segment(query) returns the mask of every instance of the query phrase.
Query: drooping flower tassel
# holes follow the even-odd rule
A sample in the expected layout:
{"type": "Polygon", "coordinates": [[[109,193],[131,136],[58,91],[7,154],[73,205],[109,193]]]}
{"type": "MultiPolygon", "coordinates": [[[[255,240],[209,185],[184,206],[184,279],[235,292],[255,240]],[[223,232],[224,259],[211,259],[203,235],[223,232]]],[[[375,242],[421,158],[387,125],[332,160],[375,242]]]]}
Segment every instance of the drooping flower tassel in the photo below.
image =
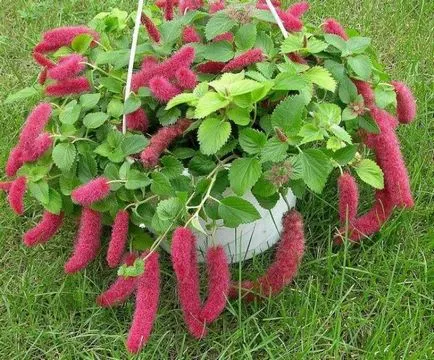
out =
{"type": "Polygon", "coordinates": [[[182,68],[178,69],[175,75],[177,82],[178,86],[182,88],[183,89],[187,89],[189,90],[194,89],[197,84],[198,80],[196,74],[188,68],[182,68]]]}
{"type": "Polygon", "coordinates": [[[3,191],[7,192],[9,191],[12,184],[12,182],[11,181],[7,181],[5,182],[0,182],[0,190],[3,191]]]}
{"type": "Polygon", "coordinates": [[[359,194],[358,187],[356,181],[353,176],[348,173],[343,173],[338,180],[339,211],[339,214],[341,226],[345,226],[347,223],[350,224],[356,219],[359,200],[359,194]]]}
{"type": "Polygon", "coordinates": [[[126,116],[127,126],[128,129],[142,132],[146,132],[148,128],[149,124],[149,121],[146,112],[141,108],[140,108],[134,112],[129,114],[126,116]]]}
{"type": "Polygon", "coordinates": [[[22,153],[22,159],[25,163],[29,162],[33,162],[37,160],[47,151],[52,147],[53,143],[53,139],[49,133],[45,132],[39,135],[34,141],[33,147],[29,148],[23,148],[22,153]]]}
{"type": "Polygon", "coordinates": [[[156,26],[150,18],[144,14],[142,14],[141,21],[142,23],[145,27],[149,36],[154,42],[159,43],[161,38],[160,32],[156,26]]]}
{"type": "Polygon", "coordinates": [[[137,281],[136,304],[132,322],[127,341],[127,350],[132,353],[137,353],[147,342],[151,333],[157,312],[160,292],[160,277],[159,258],[158,253],[154,252],[145,260],[145,272],[139,277],[137,281]]]}
{"type": "Polygon", "coordinates": [[[302,16],[309,10],[310,6],[308,2],[304,1],[300,2],[299,2],[292,5],[287,9],[287,13],[289,13],[294,16],[298,18],[299,18],[302,16]]]}
{"type": "Polygon", "coordinates": [[[213,42],[226,41],[230,43],[233,43],[234,39],[234,34],[230,32],[226,32],[217,36],[212,40],[213,42]]]}
{"type": "Polygon", "coordinates": [[[38,82],[40,85],[44,85],[46,82],[48,74],[48,70],[47,68],[43,68],[43,69],[40,73],[38,77],[38,82]]]}
{"type": "Polygon", "coordinates": [[[97,255],[100,246],[101,240],[100,241],[102,226],[102,216],[100,213],[88,208],[83,208],[82,214],[81,216],[77,239],[74,245],[74,250],[72,255],[68,260],[64,267],[65,273],[75,273],[85,268],[97,255]]]}
{"type": "Polygon", "coordinates": [[[186,43],[200,43],[201,41],[200,35],[199,34],[196,29],[192,26],[186,26],[183,30],[182,34],[183,42],[186,43]]]}
{"type": "Polygon", "coordinates": [[[116,215],[112,229],[111,237],[107,253],[107,262],[109,267],[113,268],[117,266],[121,260],[124,252],[128,237],[129,219],[129,213],[125,210],[120,210],[116,215]]]}
{"type": "Polygon", "coordinates": [[[210,14],[213,14],[217,12],[225,9],[225,4],[224,0],[218,0],[210,4],[209,11],[210,14]]]}
{"type": "Polygon", "coordinates": [[[25,245],[29,247],[45,243],[53,237],[58,231],[62,225],[64,216],[63,212],[58,215],[45,211],[43,215],[42,220],[33,228],[26,232],[23,236],[23,241],[25,245]]]}
{"type": "Polygon", "coordinates": [[[186,119],[179,119],[175,124],[165,127],[160,128],[157,133],[152,136],[148,145],[141,154],[141,159],[143,164],[145,168],[151,168],[157,165],[159,159],[161,155],[176,138],[181,136],[186,129],[191,125],[191,121],[186,119]]]}
{"type": "Polygon", "coordinates": [[[274,261],[263,276],[254,281],[245,281],[240,284],[237,282],[232,282],[232,287],[229,296],[233,298],[237,298],[240,290],[246,301],[251,301],[257,298],[268,297],[279,292],[292,280],[296,273],[299,264],[302,258],[304,250],[304,240],[303,221],[301,216],[297,211],[293,210],[284,215],[282,220],[283,230],[274,261]]]}
{"type": "Polygon", "coordinates": [[[165,77],[161,76],[154,76],[149,83],[149,87],[155,98],[161,102],[165,103],[169,101],[174,97],[182,92],[179,88],[175,86],[171,83],[165,77]]]}
{"type": "Polygon", "coordinates": [[[37,64],[38,64],[42,67],[47,68],[45,69],[50,69],[56,66],[56,64],[51,60],[41,53],[37,52],[33,52],[32,54],[33,58],[37,64]]]}
{"type": "Polygon", "coordinates": [[[68,79],[52,84],[48,85],[45,90],[45,95],[53,97],[61,97],[69,95],[75,95],[91,91],[91,86],[89,80],[85,77],[80,77],[76,78],[68,79]]]}
{"type": "Polygon", "coordinates": [[[63,80],[72,78],[76,76],[83,71],[85,67],[84,63],[86,60],[84,57],[78,54],[71,54],[60,59],[58,64],[54,68],[49,69],[48,74],[48,78],[58,80],[63,80]]]}
{"type": "Polygon", "coordinates": [[[72,200],[77,204],[88,207],[94,203],[102,200],[108,196],[110,192],[110,187],[109,180],[104,177],[99,177],[92,180],[86,184],[80,186],[72,191],[71,196],[72,200]]]}
{"type": "Polygon", "coordinates": [[[11,185],[10,185],[8,197],[9,203],[13,211],[18,215],[22,215],[24,212],[24,197],[27,187],[27,182],[26,178],[22,176],[13,181],[11,185]]]}
{"type": "Polygon", "coordinates": [[[256,48],[247,51],[244,53],[236,57],[232,60],[228,62],[222,70],[222,72],[228,72],[236,70],[240,70],[250,65],[255,63],[260,62],[265,58],[261,49],[256,48]]]}
{"type": "Polygon", "coordinates": [[[5,169],[5,172],[8,177],[12,177],[16,175],[17,171],[22,167],[24,163],[22,155],[22,151],[20,147],[16,145],[11,151],[8,158],[5,169]]]}
{"type": "Polygon", "coordinates": [[[363,97],[365,106],[371,109],[375,106],[375,96],[374,92],[371,87],[371,86],[368,82],[354,79],[352,80],[356,87],[359,94],[363,97]]]}
{"type": "MultiPolygon", "coordinates": [[[[111,307],[122,303],[128,299],[128,298],[134,291],[136,289],[137,277],[128,277],[120,276],[107,290],[98,296],[96,300],[97,304],[103,307],[111,307]]],[[[134,253],[129,253],[124,256],[123,263],[128,266],[132,266],[137,258],[137,255],[134,253]]]]}
{"type": "Polygon", "coordinates": [[[415,119],[417,110],[416,102],[414,97],[410,89],[402,82],[392,81],[392,85],[393,85],[396,93],[397,99],[397,117],[399,122],[407,124],[411,122],[415,119]]]}
{"type": "Polygon", "coordinates": [[[348,40],[349,38],[342,26],[334,19],[330,18],[325,21],[322,26],[323,27],[323,31],[329,34],[333,34],[339,36],[345,40],[348,40]]]}
{"type": "Polygon", "coordinates": [[[218,74],[222,71],[225,66],[225,63],[223,62],[208,61],[197,66],[197,71],[201,73],[212,74],[218,74]]]}
{"type": "Polygon", "coordinates": [[[50,118],[52,113],[52,109],[50,104],[46,103],[41,103],[33,109],[33,110],[27,118],[25,124],[19,137],[19,147],[29,149],[34,146],[34,141],[40,134],[47,124],[50,118]]]}
{"type": "Polygon", "coordinates": [[[164,12],[165,20],[167,21],[171,21],[173,18],[174,14],[173,7],[174,7],[173,0],[166,0],[165,5],[165,14],[164,12]]]}

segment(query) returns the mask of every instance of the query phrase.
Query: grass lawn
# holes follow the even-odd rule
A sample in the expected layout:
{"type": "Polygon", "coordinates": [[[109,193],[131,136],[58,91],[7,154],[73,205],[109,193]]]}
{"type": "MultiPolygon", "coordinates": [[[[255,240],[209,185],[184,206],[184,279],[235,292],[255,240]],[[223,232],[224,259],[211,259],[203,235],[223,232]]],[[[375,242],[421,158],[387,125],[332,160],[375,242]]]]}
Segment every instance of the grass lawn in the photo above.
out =
{"type": "MultiPolygon", "coordinates": [[[[225,313],[210,327],[208,338],[198,342],[187,334],[174,290],[175,281],[167,256],[163,256],[162,293],[157,321],[149,343],[138,357],[142,359],[299,359],[359,358],[378,359],[432,359],[434,355],[434,159],[433,86],[434,2],[429,0],[314,0],[307,20],[318,23],[327,16],[337,17],[345,26],[354,27],[371,37],[389,71],[397,79],[407,82],[416,94],[419,109],[417,121],[408,126],[400,126],[399,133],[417,204],[413,211],[396,211],[392,219],[378,235],[358,246],[346,246],[338,250],[331,248],[331,238],[337,222],[335,181],[330,181],[328,193],[321,198],[308,195],[297,207],[305,216],[308,249],[296,281],[277,297],[260,303],[246,304],[235,301],[229,304],[225,313]]],[[[86,271],[74,276],[64,276],[63,265],[70,253],[74,237],[74,225],[71,221],[55,239],[42,248],[28,249],[21,244],[21,234],[38,220],[39,209],[28,202],[26,217],[17,218],[10,213],[3,195],[0,196],[0,359],[126,359],[124,341],[133,312],[133,301],[112,310],[101,309],[95,305],[95,298],[116,276],[107,270],[101,261],[95,261],[86,271]]],[[[9,150],[15,143],[18,132],[28,111],[33,104],[28,102],[5,106],[1,103],[7,95],[34,82],[38,71],[29,54],[42,31],[59,25],[85,23],[99,12],[113,5],[132,12],[137,1],[33,0],[1,0],[0,21],[0,110],[1,122],[0,163],[3,168],[9,150]]],[[[243,265],[243,275],[256,276],[268,264],[272,251],[243,265]]],[[[367,195],[363,203],[366,208],[372,196],[367,195]]]]}

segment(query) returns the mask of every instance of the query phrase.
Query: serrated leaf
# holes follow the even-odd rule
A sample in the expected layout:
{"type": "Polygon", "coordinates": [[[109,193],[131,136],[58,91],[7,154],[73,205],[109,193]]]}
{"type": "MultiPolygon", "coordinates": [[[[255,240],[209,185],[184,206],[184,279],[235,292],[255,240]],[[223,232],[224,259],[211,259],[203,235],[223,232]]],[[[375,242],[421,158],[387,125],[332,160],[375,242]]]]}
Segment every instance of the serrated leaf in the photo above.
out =
{"type": "Polygon", "coordinates": [[[250,93],[263,87],[263,84],[260,83],[256,81],[248,79],[246,79],[242,80],[236,81],[228,85],[226,88],[229,95],[236,96],[248,93],[250,93]]]}
{"type": "Polygon", "coordinates": [[[227,42],[223,41],[215,42],[204,46],[203,50],[202,55],[205,59],[212,61],[221,62],[226,62],[230,60],[234,57],[234,52],[232,48],[232,45],[227,42]]]}
{"type": "Polygon", "coordinates": [[[383,109],[387,108],[390,105],[395,105],[396,103],[396,93],[393,86],[389,84],[381,83],[376,86],[375,91],[375,101],[378,107],[379,107],[383,109]]]}
{"type": "Polygon", "coordinates": [[[229,108],[228,108],[226,112],[227,116],[231,120],[236,124],[241,126],[245,126],[249,124],[251,119],[250,118],[250,110],[247,108],[242,108],[237,106],[233,106],[229,108]]]}
{"type": "Polygon", "coordinates": [[[128,172],[127,177],[127,181],[125,184],[125,188],[129,190],[143,189],[144,188],[151,183],[150,179],[148,178],[147,174],[141,171],[133,169],[132,169],[128,172]]]}
{"type": "Polygon", "coordinates": [[[148,144],[149,142],[147,138],[143,135],[137,134],[127,135],[122,141],[121,144],[121,148],[124,155],[127,156],[141,152],[148,144]]]}
{"type": "Polygon", "coordinates": [[[81,110],[81,105],[77,104],[77,100],[73,100],[65,106],[65,108],[60,112],[59,117],[60,123],[61,121],[64,125],[65,124],[71,125],[76,123],[80,116],[81,110]]]}
{"type": "Polygon", "coordinates": [[[333,168],[329,158],[320,150],[316,149],[307,149],[298,155],[299,160],[300,159],[302,167],[302,176],[304,181],[311,190],[317,193],[321,193],[325,185],[327,179],[329,175],[333,168]]]}
{"type": "Polygon", "coordinates": [[[152,178],[151,191],[157,195],[163,196],[167,196],[173,194],[173,189],[171,184],[168,178],[164,174],[156,172],[155,172],[153,173],[152,174],[152,178]]]}
{"type": "Polygon", "coordinates": [[[377,189],[384,189],[384,176],[382,171],[380,167],[373,161],[369,159],[363,159],[355,168],[356,172],[361,179],[368,184],[377,189]]]}
{"type": "Polygon", "coordinates": [[[218,212],[219,216],[223,219],[225,226],[234,228],[242,224],[250,223],[259,219],[260,215],[256,209],[252,204],[245,200],[241,198],[233,196],[222,199],[219,205],[218,212]]]}
{"type": "Polygon", "coordinates": [[[312,82],[322,88],[329,91],[334,92],[336,88],[337,84],[335,80],[332,76],[328,70],[322,67],[317,66],[312,68],[305,72],[305,76],[312,82]]]}
{"type": "Polygon", "coordinates": [[[338,93],[339,91],[339,97],[344,104],[349,104],[355,101],[357,97],[358,92],[356,87],[349,77],[345,76],[341,79],[340,83],[338,93]]]}
{"type": "Polygon", "coordinates": [[[231,131],[231,126],[229,122],[216,118],[206,118],[201,124],[198,131],[198,138],[200,145],[201,152],[206,155],[215,154],[227,141],[230,135],[231,131]]]}
{"type": "Polygon", "coordinates": [[[347,146],[336,151],[333,155],[334,160],[341,166],[345,166],[346,165],[353,160],[356,154],[357,150],[357,145],[347,145],[347,146]]]}
{"type": "Polygon", "coordinates": [[[366,55],[357,55],[359,56],[350,57],[347,59],[349,67],[353,70],[356,75],[363,80],[369,80],[370,77],[372,73],[372,65],[370,60],[368,56],[366,55]]]}
{"type": "Polygon", "coordinates": [[[86,52],[90,46],[93,40],[92,36],[88,34],[80,34],[73,39],[71,43],[71,47],[74,51],[79,53],[82,54],[86,52]]]}
{"type": "Polygon", "coordinates": [[[4,104],[9,104],[18,101],[33,97],[40,94],[41,90],[41,86],[37,85],[37,86],[28,87],[20,90],[19,91],[9,95],[4,102],[4,104]]]}
{"type": "Polygon", "coordinates": [[[267,141],[267,142],[261,151],[261,161],[264,162],[270,161],[273,162],[279,162],[285,159],[287,155],[288,147],[289,149],[289,144],[285,142],[281,142],[278,138],[273,138],[267,141]]]}
{"type": "Polygon", "coordinates": [[[315,119],[319,122],[320,126],[327,127],[333,125],[338,125],[341,121],[341,109],[338,105],[331,103],[321,103],[317,105],[314,115],[315,119]]]}
{"type": "Polygon", "coordinates": [[[331,132],[337,137],[347,143],[351,145],[352,141],[351,137],[345,129],[337,125],[332,125],[330,128],[331,132]]]}
{"type": "Polygon", "coordinates": [[[199,99],[195,112],[195,118],[203,118],[220,109],[226,107],[229,103],[229,101],[217,93],[213,92],[209,92],[199,99]]]}
{"type": "Polygon", "coordinates": [[[170,179],[177,177],[181,175],[184,169],[183,163],[174,157],[175,156],[166,155],[161,158],[160,161],[162,168],[161,172],[165,175],[170,179]]]}
{"type": "Polygon", "coordinates": [[[290,53],[297,52],[303,49],[303,38],[299,35],[292,34],[288,34],[288,36],[282,43],[281,48],[281,52],[285,54],[290,53]]]}
{"type": "Polygon", "coordinates": [[[371,116],[367,115],[366,115],[362,117],[359,117],[359,126],[367,131],[371,133],[378,134],[380,133],[380,128],[379,128],[377,123],[376,122],[371,116]]]}
{"type": "Polygon", "coordinates": [[[54,214],[59,215],[62,210],[62,198],[60,194],[55,190],[51,188],[50,187],[49,194],[49,200],[47,204],[43,204],[44,208],[50,212],[54,214]]]}
{"type": "Polygon", "coordinates": [[[324,34],[324,38],[327,43],[333,46],[339,50],[342,51],[346,48],[346,41],[342,39],[343,38],[339,36],[334,34],[324,34]]]}
{"type": "Polygon", "coordinates": [[[250,24],[245,24],[241,26],[240,27],[235,34],[235,44],[239,50],[247,50],[253,47],[256,41],[257,33],[256,24],[252,23],[248,23],[250,24]]]}
{"type": "Polygon", "coordinates": [[[170,100],[166,106],[165,110],[169,110],[174,107],[180,104],[187,103],[189,104],[198,100],[198,96],[197,96],[193,93],[181,93],[170,100]]]}
{"type": "Polygon", "coordinates": [[[49,193],[49,187],[47,182],[43,181],[39,181],[37,182],[29,182],[28,185],[29,190],[33,197],[43,204],[48,204],[49,200],[50,200],[49,193]]]}
{"type": "Polygon", "coordinates": [[[83,110],[87,111],[91,109],[97,105],[101,97],[101,95],[100,93],[97,93],[93,94],[85,94],[80,96],[80,104],[83,109],[83,110]]]}
{"type": "Polygon", "coordinates": [[[124,108],[123,102],[118,99],[112,99],[109,103],[107,107],[107,113],[111,116],[115,118],[118,118],[123,114],[124,108]]]}
{"type": "Polygon", "coordinates": [[[205,29],[205,35],[207,40],[209,41],[221,34],[227,32],[233,28],[236,24],[236,22],[230,18],[223,12],[218,12],[214,15],[213,15],[207,23],[205,29]]]}
{"type": "Polygon", "coordinates": [[[159,217],[162,221],[172,221],[179,215],[182,210],[183,207],[181,201],[177,198],[173,197],[159,202],[156,212],[159,217]]]}
{"type": "Polygon", "coordinates": [[[229,172],[229,178],[231,189],[238,195],[242,196],[249,190],[253,187],[261,175],[262,171],[261,165],[257,159],[253,158],[240,158],[242,159],[237,159],[232,162],[229,172]]]}
{"type": "Polygon", "coordinates": [[[265,133],[251,128],[247,128],[240,131],[239,137],[239,141],[241,148],[245,151],[250,154],[255,154],[260,153],[262,149],[265,145],[267,140],[265,133]]]}
{"type": "Polygon", "coordinates": [[[347,56],[351,54],[357,54],[365,51],[370,44],[372,39],[365,37],[356,36],[351,38],[346,42],[346,46],[345,51],[344,50],[342,56],[347,56]]]}
{"type": "Polygon", "coordinates": [[[315,54],[324,51],[326,48],[327,50],[328,45],[327,43],[321,40],[320,40],[313,37],[308,40],[308,41],[306,49],[309,53],[315,54]]]}
{"type": "Polygon", "coordinates": [[[298,134],[300,136],[303,138],[300,144],[300,145],[315,141],[323,140],[324,136],[321,130],[314,124],[308,123],[304,125],[303,126],[298,134]]]}
{"type": "Polygon", "coordinates": [[[297,133],[301,126],[302,122],[302,118],[305,107],[304,98],[300,95],[295,95],[297,96],[288,97],[278,104],[273,112],[271,119],[272,125],[280,128],[286,133],[297,133]]]}
{"type": "Polygon", "coordinates": [[[98,128],[105,123],[105,121],[109,118],[108,114],[101,112],[96,112],[94,113],[90,113],[85,116],[83,120],[83,124],[89,129],[94,129],[98,128]]]}
{"type": "Polygon", "coordinates": [[[129,114],[134,112],[140,108],[141,106],[141,101],[140,97],[136,96],[135,94],[131,94],[127,99],[124,105],[123,113],[125,114],[129,114]]]}
{"type": "Polygon", "coordinates": [[[52,157],[54,162],[59,169],[63,172],[68,172],[71,168],[74,163],[76,156],[76,149],[74,144],[68,143],[60,143],[55,146],[52,152],[52,157]]]}

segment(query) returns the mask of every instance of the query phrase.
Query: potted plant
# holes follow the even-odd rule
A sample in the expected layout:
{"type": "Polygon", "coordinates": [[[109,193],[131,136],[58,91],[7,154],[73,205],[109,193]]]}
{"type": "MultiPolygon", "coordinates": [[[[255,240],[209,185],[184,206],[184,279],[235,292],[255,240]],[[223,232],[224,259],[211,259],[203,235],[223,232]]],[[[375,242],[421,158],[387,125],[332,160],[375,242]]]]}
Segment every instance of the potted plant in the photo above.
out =
{"type": "Polygon", "coordinates": [[[303,24],[301,17],[310,7],[304,1],[284,9],[278,1],[260,0],[255,4],[214,2],[161,0],[138,11],[132,47],[130,39],[134,21],[128,13],[117,9],[99,14],[86,26],[65,27],[47,31],[33,52],[34,59],[42,68],[37,84],[9,96],[7,103],[38,96],[42,101],[30,114],[6,165],[7,180],[0,185],[7,193],[11,207],[19,216],[24,213],[23,197],[27,190],[45,209],[40,223],[23,235],[27,247],[45,243],[58,231],[65,216],[81,218],[72,256],[65,265],[65,273],[75,273],[86,267],[97,255],[101,247],[102,226],[112,226],[106,258],[109,267],[118,269],[118,280],[96,300],[102,306],[118,305],[136,291],[136,308],[127,343],[129,351],[137,352],[149,337],[157,309],[159,294],[158,246],[170,247],[184,319],[191,334],[200,339],[225,307],[227,297],[242,297],[249,300],[277,293],[293,278],[303,254],[304,242],[302,216],[293,208],[295,196],[301,201],[306,190],[320,195],[332,173],[338,173],[340,229],[335,237],[337,243],[345,239],[355,242],[378,231],[396,207],[413,207],[413,200],[395,129],[399,123],[409,123],[415,116],[415,101],[405,84],[390,81],[368,39],[351,30],[347,34],[335,20],[329,19],[319,26],[303,24]],[[255,281],[230,282],[228,262],[252,255],[246,250],[254,237],[259,253],[278,239],[274,225],[280,233],[280,240],[274,261],[264,275],[255,281]],[[201,239],[208,268],[209,293],[203,304],[199,296],[196,237],[201,239]],[[376,201],[366,214],[357,216],[358,190],[354,174],[376,190],[376,201]],[[239,237],[244,255],[230,259],[224,247],[233,229],[244,225],[251,236],[239,237]],[[270,212],[281,219],[282,227],[263,217],[270,212]]]}

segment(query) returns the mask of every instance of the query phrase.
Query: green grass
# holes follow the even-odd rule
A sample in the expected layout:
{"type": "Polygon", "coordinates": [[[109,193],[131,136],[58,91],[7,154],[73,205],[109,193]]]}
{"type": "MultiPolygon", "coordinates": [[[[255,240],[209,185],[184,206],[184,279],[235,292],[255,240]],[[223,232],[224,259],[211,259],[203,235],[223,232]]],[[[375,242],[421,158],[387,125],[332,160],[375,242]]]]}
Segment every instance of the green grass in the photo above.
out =
{"type": "MultiPolygon", "coordinates": [[[[156,323],[151,339],[140,355],[140,359],[237,359],[314,358],[421,359],[433,357],[434,331],[434,279],[433,262],[434,244],[433,85],[433,24],[434,2],[427,0],[347,0],[315,0],[307,19],[317,23],[327,16],[334,16],[347,26],[356,28],[372,38],[393,77],[407,82],[414,90],[418,101],[419,113],[417,121],[411,125],[400,127],[399,133],[417,203],[414,211],[398,211],[379,234],[357,247],[349,246],[336,250],[331,247],[331,237],[337,223],[335,185],[330,181],[329,189],[322,199],[308,196],[298,207],[305,216],[308,248],[298,276],[293,284],[278,296],[267,301],[247,305],[236,301],[229,304],[226,312],[210,328],[209,337],[199,342],[187,335],[174,289],[175,280],[167,256],[163,256],[162,296],[156,323]]],[[[102,261],[96,261],[84,273],[66,277],[63,272],[63,265],[69,254],[74,237],[72,221],[51,243],[36,249],[27,249],[21,243],[21,234],[37,220],[39,210],[30,203],[26,210],[26,217],[16,218],[8,211],[4,196],[0,198],[0,359],[93,359],[126,358],[124,342],[133,310],[133,302],[112,310],[99,309],[93,300],[116,276],[104,268],[102,261]]],[[[136,1],[30,0],[2,0],[0,15],[0,108],[1,122],[0,165],[4,164],[26,114],[33,104],[28,102],[5,106],[1,104],[7,95],[35,81],[37,70],[31,59],[30,52],[41,31],[63,24],[85,23],[95,14],[113,5],[133,11],[136,1]]],[[[268,264],[271,252],[243,265],[243,276],[255,276],[268,264]]],[[[368,206],[371,197],[367,196],[363,205],[368,206]]]]}

